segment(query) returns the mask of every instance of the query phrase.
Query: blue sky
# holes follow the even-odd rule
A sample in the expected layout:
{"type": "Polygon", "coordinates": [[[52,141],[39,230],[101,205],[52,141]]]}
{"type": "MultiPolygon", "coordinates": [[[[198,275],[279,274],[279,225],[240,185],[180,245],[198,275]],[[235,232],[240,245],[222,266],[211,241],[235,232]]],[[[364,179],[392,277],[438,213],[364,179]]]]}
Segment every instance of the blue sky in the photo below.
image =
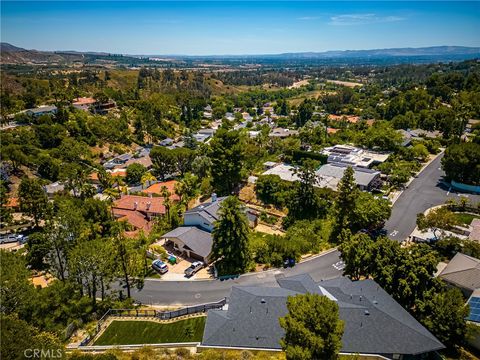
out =
{"type": "Polygon", "coordinates": [[[234,2],[139,1],[135,2],[121,1],[94,2],[90,1],[42,2],[1,1],[1,40],[28,49],[51,50],[106,51],[116,53],[141,54],[260,54],[290,52],[434,46],[445,45],[480,46],[480,2],[441,1],[367,2],[328,1],[314,2],[258,2],[254,1],[234,2]]]}

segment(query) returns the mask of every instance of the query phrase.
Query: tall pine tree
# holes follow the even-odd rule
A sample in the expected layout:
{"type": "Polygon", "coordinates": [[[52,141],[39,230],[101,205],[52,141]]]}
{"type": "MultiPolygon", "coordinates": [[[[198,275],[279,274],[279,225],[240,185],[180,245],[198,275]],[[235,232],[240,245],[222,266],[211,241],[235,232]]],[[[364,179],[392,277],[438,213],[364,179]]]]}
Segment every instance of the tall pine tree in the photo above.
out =
{"type": "Polygon", "coordinates": [[[219,212],[220,218],[215,224],[213,235],[212,260],[218,260],[217,267],[219,274],[224,275],[238,274],[246,271],[250,262],[251,258],[249,247],[248,235],[249,231],[248,222],[243,206],[236,196],[231,196],[223,200],[219,212]]]}

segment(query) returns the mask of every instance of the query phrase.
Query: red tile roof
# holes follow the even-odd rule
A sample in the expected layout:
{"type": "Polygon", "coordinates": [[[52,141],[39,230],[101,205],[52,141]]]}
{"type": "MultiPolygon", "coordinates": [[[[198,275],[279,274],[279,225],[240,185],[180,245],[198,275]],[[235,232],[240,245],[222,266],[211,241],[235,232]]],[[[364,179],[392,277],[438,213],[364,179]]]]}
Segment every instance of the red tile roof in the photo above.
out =
{"type": "Polygon", "coordinates": [[[113,202],[112,209],[134,210],[145,213],[165,214],[166,210],[163,201],[164,201],[163,197],[149,197],[133,195],[124,195],[119,199],[113,202]]]}
{"type": "Polygon", "coordinates": [[[180,197],[175,193],[175,185],[178,181],[172,180],[169,181],[156,183],[144,190],[144,192],[149,193],[161,195],[161,189],[163,186],[167,187],[168,191],[171,193],[170,198],[173,201],[179,201],[180,197]]]}

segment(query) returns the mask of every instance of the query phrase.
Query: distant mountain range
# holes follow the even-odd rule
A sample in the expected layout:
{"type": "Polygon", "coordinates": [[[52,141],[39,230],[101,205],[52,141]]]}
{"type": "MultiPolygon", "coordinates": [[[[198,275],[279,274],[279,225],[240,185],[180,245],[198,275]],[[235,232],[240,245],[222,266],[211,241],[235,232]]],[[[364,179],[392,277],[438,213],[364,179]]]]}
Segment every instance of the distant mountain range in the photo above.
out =
{"type": "Polygon", "coordinates": [[[149,58],[201,60],[232,61],[240,59],[254,61],[270,60],[281,61],[318,61],[339,60],[344,59],[350,62],[369,62],[383,59],[390,63],[409,61],[407,62],[443,61],[460,60],[480,58],[480,47],[442,46],[415,48],[397,48],[387,49],[308,52],[273,54],[243,55],[207,55],[203,56],[185,55],[137,55],[127,54],[121,55],[102,52],[56,51],[52,52],[48,51],[30,50],[17,47],[8,43],[1,42],[0,47],[0,59],[2,64],[67,64],[75,62],[86,62],[99,59],[125,63],[138,63],[138,59],[142,58],[148,62],[149,58]]]}

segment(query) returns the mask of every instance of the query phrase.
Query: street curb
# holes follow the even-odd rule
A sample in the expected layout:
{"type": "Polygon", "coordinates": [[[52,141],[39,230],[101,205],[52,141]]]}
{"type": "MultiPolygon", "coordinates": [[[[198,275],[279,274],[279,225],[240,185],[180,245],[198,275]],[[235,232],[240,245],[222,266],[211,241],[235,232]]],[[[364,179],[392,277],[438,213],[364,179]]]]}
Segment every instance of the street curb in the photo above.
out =
{"type": "MultiPolygon", "coordinates": [[[[188,282],[197,282],[195,283],[204,282],[209,282],[222,281],[218,279],[197,279],[181,281],[177,280],[150,279],[146,278],[145,281],[158,282],[175,282],[179,283],[188,282]]],[[[323,252],[319,254],[314,255],[296,264],[298,265],[308,262],[337,251],[337,247],[334,247],[323,252]]],[[[243,274],[235,278],[229,279],[230,280],[234,280],[238,279],[242,277],[252,276],[256,276],[258,275],[281,270],[284,268],[273,268],[260,272],[251,272],[243,274]]],[[[227,281],[229,280],[222,280],[227,281]]]]}

